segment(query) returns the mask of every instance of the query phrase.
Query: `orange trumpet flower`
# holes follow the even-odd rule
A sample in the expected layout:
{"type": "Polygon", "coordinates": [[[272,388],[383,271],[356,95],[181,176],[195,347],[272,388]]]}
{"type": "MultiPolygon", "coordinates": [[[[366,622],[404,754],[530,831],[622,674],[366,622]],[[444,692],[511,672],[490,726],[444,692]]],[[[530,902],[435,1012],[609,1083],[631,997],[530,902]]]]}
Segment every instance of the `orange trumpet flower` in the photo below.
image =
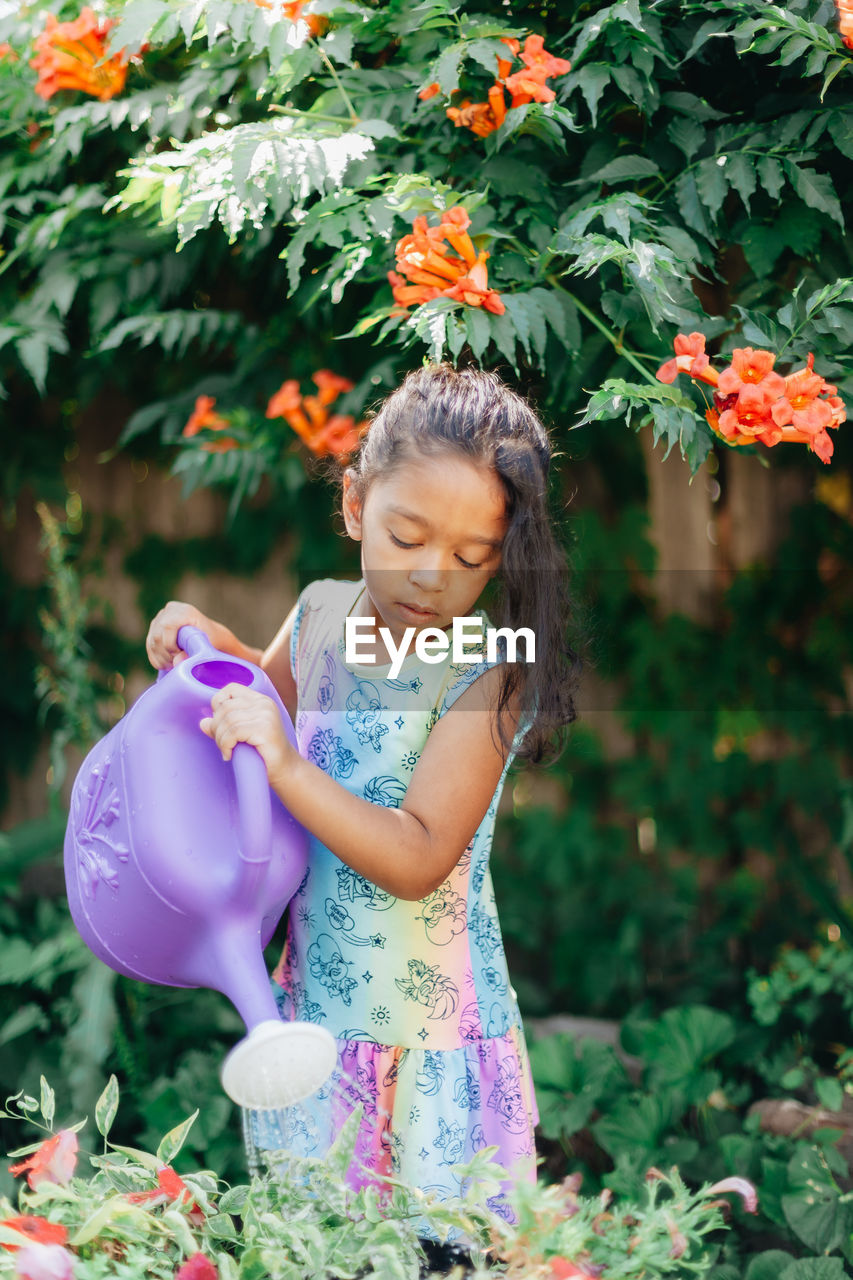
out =
{"type": "Polygon", "coordinates": [[[504,314],[505,307],[498,293],[488,286],[486,262],[489,256],[486,251],[477,251],[468,233],[470,218],[463,206],[455,206],[443,213],[437,226],[430,227],[423,214],[415,219],[412,233],[399,239],[396,248],[396,272],[387,273],[395,303],[403,310],[441,296],[473,306],[483,307],[495,314],[504,314]]]}
{"type": "Polygon", "coordinates": [[[45,29],[35,40],[36,55],[30,63],[39,73],[35,92],[46,100],[63,89],[79,90],[103,101],[111,99],[124,89],[128,69],[126,53],[122,50],[108,58],[106,52],[108,34],[113,24],[109,19],[100,20],[90,8],[84,7],[76,20],[60,23],[54,14],[48,14],[45,29]]]}
{"type": "MultiPolygon", "coordinates": [[[[183,429],[182,436],[189,439],[204,429],[214,431],[220,431],[230,425],[226,419],[213,412],[213,407],[216,403],[215,398],[204,395],[197,397],[194,410],[183,429]]],[[[223,437],[216,440],[204,443],[202,447],[206,452],[224,452],[239,446],[238,442],[230,437],[223,437]]]]}
{"type": "Polygon", "coordinates": [[[328,406],[342,393],[353,389],[354,384],[349,380],[326,369],[319,369],[311,376],[318,388],[318,394],[302,396],[296,379],[287,379],[268,402],[266,413],[267,418],[282,417],[305,444],[316,456],[334,455],[344,460],[352,453],[368,426],[366,420],[357,424],[351,415],[329,415],[328,406]]]}
{"type": "Polygon", "coordinates": [[[835,449],[828,433],[846,420],[846,409],[835,388],[814,371],[814,356],[810,353],[805,366],[783,377],[774,370],[776,357],[773,352],[746,347],[734,350],[731,364],[720,373],[712,368],[706,355],[704,334],[694,333],[689,335],[679,334],[674,341],[675,357],[660,367],[656,375],[661,382],[672,383],[680,371],[714,386],[713,405],[705,415],[711,429],[729,445],[736,446],[758,442],[770,448],[780,443],[803,443],[826,464],[831,458],[835,449]]]}

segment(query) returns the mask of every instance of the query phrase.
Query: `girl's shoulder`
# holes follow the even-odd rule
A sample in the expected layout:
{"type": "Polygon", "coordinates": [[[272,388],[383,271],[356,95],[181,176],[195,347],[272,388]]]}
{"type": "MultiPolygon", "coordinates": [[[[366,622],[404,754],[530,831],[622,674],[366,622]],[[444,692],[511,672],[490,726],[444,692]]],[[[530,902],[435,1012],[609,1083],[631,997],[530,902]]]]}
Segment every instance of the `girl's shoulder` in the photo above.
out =
{"type": "Polygon", "coordinates": [[[327,578],[316,580],[306,586],[298,596],[291,638],[291,664],[295,671],[297,654],[301,648],[324,642],[332,631],[336,636],[343,631],[343,624],[361,589],[361,583],[327,578]]]}

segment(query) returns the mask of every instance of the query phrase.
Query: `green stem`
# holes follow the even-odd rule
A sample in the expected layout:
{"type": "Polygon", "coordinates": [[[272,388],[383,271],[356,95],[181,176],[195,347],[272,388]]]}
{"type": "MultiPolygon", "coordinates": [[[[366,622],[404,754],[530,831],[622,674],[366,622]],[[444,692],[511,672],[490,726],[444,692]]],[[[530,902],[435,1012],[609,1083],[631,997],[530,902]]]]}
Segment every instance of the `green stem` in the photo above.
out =
{"type": "Polygon", "coordinates": [[[315,41],[315,46],[321,58],[331,75],[350,115],[350,124],[358,124],[359,118],[334,66],[328,56],[319,44],[315,41]]]}
{"type": "Polygon", "coordinates": [[[353,119],[320,112],[303,110],[271,103],[269,110],[289,116],[304,118],[308,120],[317,120],[335,123],[349,126],[354,123],[353,119]]]}
{"type": "Polygon", "coordinates": [[[641,374],[645,381],[658,388],[658,381],[638,359],[629,351],[625,349],[619,337],[602,322],[588,307],[569,291],[565,289],[552,275],[546,278],[553,287],[561,290],[572,302],[577,308],[608,340],[619,354],[641,374]]]}

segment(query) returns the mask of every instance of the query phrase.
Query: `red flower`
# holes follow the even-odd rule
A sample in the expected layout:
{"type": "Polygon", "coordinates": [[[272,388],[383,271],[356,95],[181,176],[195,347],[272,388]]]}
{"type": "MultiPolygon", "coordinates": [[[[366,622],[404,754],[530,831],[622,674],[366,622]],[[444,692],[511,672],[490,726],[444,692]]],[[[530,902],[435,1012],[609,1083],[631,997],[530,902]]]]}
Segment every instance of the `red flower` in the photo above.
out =
{"type": "Polygon", "coordinates": [[[467,127],[479,137],[485,137],[499,129],[505,119],[506,109],[503,87],[498,81],[488,90],[488,102],[472,102],[469,98],[462,101],[458,107],[447,108],[446,114],[454,123],[456,127],[467,127]]]}
{"type": "Polygon", "coordinates": [[[741,348],[734,350],[731,365],[718,374],[710,365],[704,350],[704,335],[695,333],[675,337],[675,356],[657,370],[657,379],[670,384],[681,371],[716,387],[713,407],[707,410],[705,416],[712,430],[730,445],[736,446],[758,442],[770,447],[782,442],[804,443],[826,464],[835,451],[827,430],[837,428],[846,418],[846,409],[835,388],[815,373],[813,355],[809,354],[806,366],[783,377],[774,371],[775,355],[770,351],[741,348]]]}
{"type": "Polygon", "coordinates": [[[311,376],[318,388],[319,395],[302,396],[296,379],[286,380],[268,402],[266,413],[267,418],[282,417],[317,457],[332,454],[342,458],[348,457],[367,428],[367,422],[356,423],[351,415],[329,415],[328,406],[343,392],[352,390],[354,384],[349,380],[326,369],[320,369],[311,376]]]}
{"type": "Polygon", "coordinates": [[[423,214],[414,220],[412,233],[399,239],[396,248],[396,265],[399,272],[388,272],[395,302],[403,309],[442,296],[490,311],[495,314],[503,314],[505,307],[498,293],[488,286],[486,262],[489,256],[486,251],[477,251],[468,233],[470,218],[462,206],[456,206],[444,212],[438,225],[430,228],[423,214]]]}
{"type": "Polygon", "coordinates": [[[504,82],[512,97],[512,108],[532,101],[547,102],[554,100],[555,92],[545,84],[545,80],[568,73],[571,68],[570,62],[550,54],[544,47],[544,36],[531,34],[526,37],[524,49],[519,55],[525,69],[509,76],[505,76],[504,82]]]}
{"type": "Polygon", "coordinates": [[[679,372],[687,372],[691,377],[698,378],[713,385],[717,385],[717,372],[710,368],[709,358],[705,353],[705,338],[703,334],[694,332],[689,335],[678,334],[674,341],[675,358],[668,361],[657,370],[656,378],[665,383],[672,383],[679,372]]]}
{"type": "Polygon", "coordinates": [[[153,1208],[161,1205],[175,1203],[187,1206],[189,1219],[201,1225],[205,1219],[204,1212],[193,1200],[192,1193],[180,1177],[170,1166],[162,1166],[157,1173],[157,1188],[142,1192],[128,1193],[126,1198],[129,1203],[153,1208]]]}
{"type": "Polygon", "coordinates": [[[602,1269],[599,1267],[593,1270],[587,1269],[579,1264],[559,1255],[549,1259],[552,1280],[592,1280],[601,1275],[602,1269]]]}
{"type": "Polygon", "coordinates": [[[784,393],[785,386],[784,379],[772,370],[776,356],[771,352],[748,347],[734,350],[731,365],[719,375],[718,386],[721,393],[726,395],[739,392],[748,385],[760,385],[775,398],[784,393]]]}
{"type": "Polygon", "coordinates": [[[319,369],[311,376],[319,390],[319,401],[321,405],[327,405],[333,402],[338,395],[353,390],[354,383],[350,380],[327,369],[319,369]]]}
{"type": "Polygon", "coordinates": [[[0,1222],[0,1226],[6,1227],[21,1234],[21,1244],[0,1243],[0,1248],[12,1252],[29,1242],[45,1244],[63,1244],[67,1241],[68,1233],[64,1225],[51,1222],[44,1218],[34,1215],[27,1214],[10,1217],[0,1222]]]}
{"type": "Polygon", "coordinates": [[[186,1262],[176,1271],[174,1280],[218,1280],[218,1271],[214,1263],[202,1252],[197,1252],[188,1258],[186,1262]]]}
{"type": "Polygon", "coordinates": [[[53,1137],[43,1142],[35,1152],[25,1160],[10,1167],[10,1172],[16,1176],[27,1171],[27,1181],[30,1188],[35,1189],[43,1182],[65,1185],[70,1181],[76,1164],[78,1145],[77,1134],[69,1130],[62,1130],[53,1137]]]}
{"type": "MultiPolygon", "coordinates": [[[[544,48],[544,36],[529,34],[526,39],[524,49],[521,53],[518,40],[508,37],[500,38],[510,51],[512,58],[498,57],[497,79],[488,92],[487,101],[474,101],[467,99],[448,109],[446,113],[456,126],[468,128],[478,136],[485,137],[494,132],[503,124],[507,110],[504,87],[510,92],[512,108],[534,101],[547,102],[554,100],[555,92],[545,83],[548,78],[564,74],[570,70],[570,63],[547,52],[544,48]],[[512,59],[519,56],[524,65],[523,69],[511,75],[512,59]]],[[[421,91],[418,97],[427,98],[439,90],[437,85],[432,85],[421,91]]]]}
{"type": "Polygon", "coordinates": [[[107,59],[107,36],[113,24],[110,19],[100,20],[91,8],[85,7],[75,21],[59,23],[54,14],[48,14],[45,29],[35,40],[36,55],[30,63],[40,73],[34,91],[46,100],[62,89],[80,90],[105,102],[124,89],[127,73],[127,58],[123,49],[107,59]]]}
{"type": "MultiPolygon", "coordinates": [[[[203,430],[220,431],[229,425],[228,420],[213,412],[213,407],[216,402],[215,398],[205,395],[197,397],[193,412],[184,427],[182,433],[183,437],[190,438],[203,430]]],[[[223,452],[239,446],[235,439],[228,437],[205,443],[201,446],[205,451],[214,452],[223,452]]]]}
{"type": "Polygon", "coordinates": [[[545,78],[551,78],[568,73],[571,69],[571,63],[567,60],[556,57],[544,49],[544,37],[540,35],[530,34],[526,38],[524,50],[520,54],[521,60],[529,70],[534,71],[545,78]]]}
{"type": "Polygon", "coordinates": [[[532,101],[543,102],[553,101],[556,96],[554,90],[545,84],[545,79],[538,71],[524,70],[507,77],[504,84],[512,96],[511,106],[516,107],[532,101]]]}

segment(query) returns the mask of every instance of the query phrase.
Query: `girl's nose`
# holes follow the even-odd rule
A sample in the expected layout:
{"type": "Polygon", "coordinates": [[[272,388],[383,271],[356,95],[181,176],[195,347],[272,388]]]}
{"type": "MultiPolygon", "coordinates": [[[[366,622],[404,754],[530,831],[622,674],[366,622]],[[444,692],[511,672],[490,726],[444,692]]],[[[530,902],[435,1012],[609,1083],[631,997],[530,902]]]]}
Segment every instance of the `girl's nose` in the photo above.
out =
{"type": "Polygon", "coordinates": [[[426,592],[437,592],[443,590],[447,584],[447,570],[436,555],[425,559],[410,569],[409,578],[413,585],[426,592]]]}

